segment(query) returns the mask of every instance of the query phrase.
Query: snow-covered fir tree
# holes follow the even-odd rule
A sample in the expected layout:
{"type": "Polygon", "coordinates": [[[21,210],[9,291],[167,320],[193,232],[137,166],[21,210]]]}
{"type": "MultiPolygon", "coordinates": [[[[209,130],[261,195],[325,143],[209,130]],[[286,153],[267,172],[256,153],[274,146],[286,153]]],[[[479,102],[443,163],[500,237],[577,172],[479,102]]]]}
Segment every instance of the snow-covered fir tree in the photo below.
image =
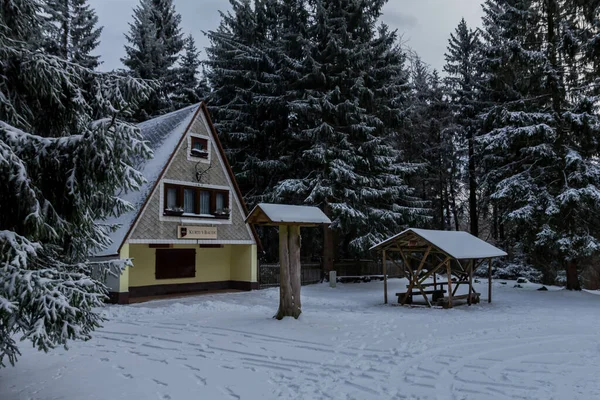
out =
{"type": "Polygon", "coordinates": [[[491,165],[490,180],[497,183],[492,197],[500,204],[501,216],[513,244],[536,265],[553,265],[567,270],[567,289],[579,289],[578,270],[585,259],[598,253],[600,233],[598,229],[600,172],[598,165],[600,123],[597,106],[590,81],[581,79],[584,75],[573,71],[586,71],[585,66],[595,63],[592,55],[582,46],[588,33],[573,29],[573,22],[583,23],[586,9],[583,3],[555,0],[487,0],[484,10],[486,98],[491,104],[486,114],[486,135],[482,136],[491,165]]]}
{"type": "Polygon", "coordinates": [[[404,151],[411,153],[405,157],[416,160],[423,160],[426,164],[425,170],[410,179],[411,185],[415,187],[420,198],[426,199],[431,203],[432,217],[431,226],[436,229],[446,230],[459,229],[462,216],[462,209],[459,197],[460,189],[460,179],[459,172],[461,163],[459,150],[454,139],[454,130],[447,128],[453,124],[450,104],[447,100],[446,89],[437,71],[430,71],[428,67],[416,54],[412,59],[411,74],[411,94],[407,133],[403,135],[404,151]]]}
{"type": "Polygon", "coordinates": [[[375,29],[383,1],[367,5],[357,1],[255,0],[232,0],[232,13],[224,14],[219,29],[209,33],[212,45],[208,50],[209,81],[214,90],[210,97],[210,105],[223,140],[227,144],[238,180],[249,202],[268,201],[319,205],[333,217],[337,240],[334,245],[332,232],[326,232],[326,262],[332,258],[339,242],[343,254],[357,254],[374,241],[398,229],[411,218],[423,213],[423,203],[414,198],[404,178],[418,167],[402,158],[400,129],[409,97],[408,76],[404,55],[397,47],[396,35],[385,28],[375,29]]]}
{"type": "Polygon", "coordinates": [[[197,48],[193,37],[190,35],[184,39],[184,46],[183,53],[179,61],[179,66],[176,72],[176,80],[174,85],[173,102],[176,109],[182,108],[189,105],[197,103],[205,99],[209,92],[208,86],[204,74],[200,72],[201,62],[199,58],[200,53],[197,48]]]}
{"type": "MultiPolygon", "coordinates": [[[[319,205],[330,217],[342,251],[340,256],[360,253],[373,243],[401,227],[422,211],[418,201],[411,205],[407,203],[412,193],[404,178],[416,167],[405,163],[393,140],[402,114],[402,86],[406,84],[407,75],[402,66],[404,59],[394,44],[394,34],[383,29],[378,32],[374,29],[384,2],[337,1],[319,0],[314,2],[315,12],[308,36],[313,38],[303,61],[307,74],[301,78],[304,97],[294,101],[293,112],[300,129],[295,135],[297,141],[293,174],[279,183],[276,190],[282,200],[319,205]]],[[[330,267],[331,249],[339,250],[332,234],[325,236],[325,268],[330,267]]]]}
{"type": "Polygon", "coordinates": [[[140,0],[140,4],[134,9],[133,22],[129,24],[129,32],[125,35],[128,43],[125,47],[126,55],[122,60],[123,64],[128,68],[131,75],[137,78],[156,80],[160,82],[160,88],[136,113],[136,120],[145,120],[152,116],[159,115],[173,110],[172,98],[177,71],[176,64],[180,53],[184,46],[184,41],[180,27],[181,17],[176,11],[172,0],[140,0]]]}
{"type": "Polygon", "coordinates": [[[93,69],[99,65],[99,56],[92,54],[98,44],[103,27],[97,27],[98,17],[86,0],[44,0],[45,22],[45,31],[44,48],[48,53],[73,62],[85,67],[93,69]]]}
{"type": "Polygon", "coordinates": [[[446,82],[453,111],[455,116],[454,123],[458,140],[466,147],[465,157],[467,161],[466,170],[469,201],[469,230],[474,236],[479,236],[477,189],[478,191],[477,172],[477,154],[475,138],[480,131],[480,121],[477,114],[481,111],[478,99],[479,81],[478,60],[480,56],[480,42],[478,32],[468,28],[466,21],[462,19],[455,31],[450,37],[446,55],[446,62],[444,69],[447,75],[446,82]]]}
{"type": "Polygon", "coordinates": [[[240,185],[250,205],[263,201],[273,201],[273,186],[291,169],[290,146],[284,142],[289,133],[290,116],[288,103],[292,100],[299,81],[295,63],[302,52],[303,46],[301,39],[306,30],[307,14],[304,0],[287,0],[280,2],[272,0],[242,1],[232,0],[232,13],[224,14],[220,27],[215,31],[209,32],[211,47],[207,48],[210,86],[215,89],[211,94],[209,104],[219,131],[226,146],[240,185]]]}
{"type": "Polygon", "coordinates": [[[46,351],[69,340],[87,339],[103,320],[95,308],[101,306],[107,297],[107,289],[102,282],[106,272],[118,273],[122,265],[88,262],[92,250],[109,244],[108,232],[115,227],[101,226],[96,221],[105,217],[118,215],[132,206],[111,194],[121,190],[137,190],[144,179],[133,167],[136,160],[151,154],[141,138],[137,128],[120,120],[139,101],[144,99],[151,90],[145,83],[131,78],[99,73],[39,50],[39,44],[44,40],[43,13],[37,0],[4,1],[0,18],[0,156],[0,366],[15,362],[19,354],[16,339],[30,340],[36,348],[46,351]]]}

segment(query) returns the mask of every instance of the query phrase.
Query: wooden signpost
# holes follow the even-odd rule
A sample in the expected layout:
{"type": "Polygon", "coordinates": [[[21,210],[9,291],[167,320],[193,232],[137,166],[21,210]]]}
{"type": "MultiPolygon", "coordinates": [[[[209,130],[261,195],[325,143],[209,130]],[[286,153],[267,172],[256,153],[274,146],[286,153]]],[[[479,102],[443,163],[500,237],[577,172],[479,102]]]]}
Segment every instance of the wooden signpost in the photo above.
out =
{"type": "Polygon", "coordinates": [[[270,204],[261,203],[255,207],[245,221],[254,225],[279,226],[280,292],[279,308],[274,318],[280,320],[287,316],[298,318],[302,311],[301,306],[301,268],[300,255],[301,241],[300,228],[331,224],[329,218],[317,207],[270,204]]]}

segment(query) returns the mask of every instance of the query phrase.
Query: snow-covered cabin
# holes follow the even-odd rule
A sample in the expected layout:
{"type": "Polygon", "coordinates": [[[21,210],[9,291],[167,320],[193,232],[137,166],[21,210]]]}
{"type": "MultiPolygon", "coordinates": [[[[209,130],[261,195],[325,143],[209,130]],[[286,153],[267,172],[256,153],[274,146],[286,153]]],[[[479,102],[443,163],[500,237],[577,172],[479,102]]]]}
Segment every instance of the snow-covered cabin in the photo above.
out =
{"type": "Polygon", "coordinates": [[[137,166],[148,182],[138,191],[119,195],[136,206],[134,210],[108,222],[120,224],[120,228],[111,235],[113,245],[96,256],[103,258],[132,259],[133,267],[128,267],[119,278],[108,278],[112,302],[124,304],[135,298],[167,294],[209,290],[230,289],[250,290],[257,288],[257,238],[253,229],[245,221],[247,209],[204,103],[179,110],[139,124],[142,135],[154,152],[155,157],[137,166]]]}

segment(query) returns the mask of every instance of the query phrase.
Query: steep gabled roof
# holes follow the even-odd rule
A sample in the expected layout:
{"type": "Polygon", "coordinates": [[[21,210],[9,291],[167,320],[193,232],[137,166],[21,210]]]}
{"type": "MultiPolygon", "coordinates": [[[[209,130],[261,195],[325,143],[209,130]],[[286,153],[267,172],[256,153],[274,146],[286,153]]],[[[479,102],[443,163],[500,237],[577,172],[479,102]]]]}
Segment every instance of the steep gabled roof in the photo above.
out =
{"type": "Polygon", "coordinates": [[[453,258],[458,259],[476,259],[502,257],[508,255],[504,251],[464,231],[451,231],[431,230],[412,228],[406,230],[379,243],[371,248],[371,250],[383,249],[403,239],[403,237],[413,233],[420,237],[453,258]]]}
{"type": "Polygon", "coordinates": [[[171,156],[175,151],[181,139],[187,131],[197,112],[200,105],[196,104],[152,119],[138,124],[142,138],[146,141],[148,146],[154,151],[154,158],[139,163],[136,167],[148,181],[137,191],[116,194],[121,198],[131,203],[135,208],[117,218],[111,218],[105,221],[109,225],[120,224],[119,228],[110,234],[112,242],[111,246],[96,255],[101,256],[117,255],[120,247],[147,198],[152,192],[154,187],[171,156]]]}
{"type": "MultiPolygon", "coordinates": [[[[235,191],[245,213],[247,214],[247,208],[216,132],[204,103],[199,103],[138,124],[142,136],[154,153],[154,158],[146,160],[135,166],[148,181],[137,191],[117,195],[135,206],[133,210],[122,215],[118,218],[112,218],[105,221],[106,224],[121,226],[115,231],[109,235],[113,243],[106,249],[95,255],[100,257],[117,255],[126,240],[149,199],[165,172],[169,163],[185,137],[193,122],[199,113],[203,112],[210,127],[214,142],[225,164],[226,169],[235,191]]],[[[260,245],[256,232],[252,229],[256,242],[260,245]]]]}

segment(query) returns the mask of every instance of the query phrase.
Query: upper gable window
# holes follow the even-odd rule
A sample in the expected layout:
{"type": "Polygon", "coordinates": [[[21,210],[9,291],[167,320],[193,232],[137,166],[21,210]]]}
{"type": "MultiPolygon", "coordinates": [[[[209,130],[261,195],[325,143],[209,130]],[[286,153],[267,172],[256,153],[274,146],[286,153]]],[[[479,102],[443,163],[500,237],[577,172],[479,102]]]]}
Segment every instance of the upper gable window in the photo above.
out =
{"type": "Polygon", "coordinates": [[[188,160],[193,161],[199,161],[207,163],[210,162],[211,153],[211,149],[210,142],[208,136],[200,135],[191,133],[188,138],[188,152],[187,156],[188,160]]]}
{"type": "Polygon", "coordinates": [[[191,150],[190,155],[194,157],[202,158],[207,159],[208,157],[208,140],[202,138],[191,136],[191,150]]]}

